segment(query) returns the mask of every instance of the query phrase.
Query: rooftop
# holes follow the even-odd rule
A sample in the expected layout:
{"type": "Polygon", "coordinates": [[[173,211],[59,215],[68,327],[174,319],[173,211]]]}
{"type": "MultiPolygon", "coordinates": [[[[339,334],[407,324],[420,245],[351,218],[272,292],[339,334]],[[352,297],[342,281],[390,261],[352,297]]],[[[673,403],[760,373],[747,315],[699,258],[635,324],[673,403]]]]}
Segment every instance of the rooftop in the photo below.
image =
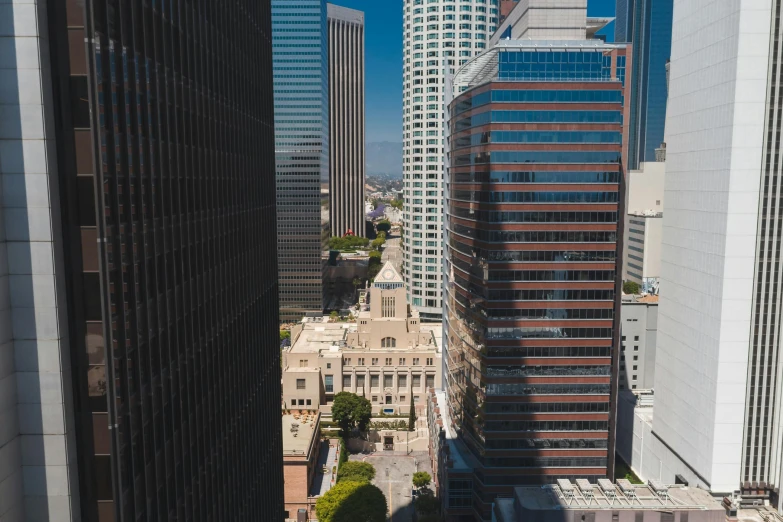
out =
{"type": "Polygon", "coordinates": [[[720,502],[706,490],[694,487],[665,485],[652,480],[647,484],[631,484],[627,479],[618,479],[616,484],[607,479],[599,479],[597,484],[593,484],[584,479],[578,479],[573,483],[567,479],[559,479],[556,484],[539,487],[520,487],[515,489],[515,495],[522,507],[528,510],[581,510],[588,506],[592,509],[620,510],[625,509],[638,510],[642,509],[713,510],[725,511],[720,502]]]}
{"type": "Polygon", "coordinates": [[[328,352],[332,351],[339,352],[339,348],[345,344],[345,339],[348,331],[353,325],[350,323],[327,323],[304,320],[303,325],[303,330],[290,348],[290,353],[318,353],[322,351],[328,352]]]}
{"type": "Polygon", "coordinates": [[[312,441],[313,437],[316,432],[319,422],[320,413],[314,412],[300,414],[282,414],[282,421],[283,443],[283,456],[296,456],[309,457],[308,453],[312,445],[312,441]]]}

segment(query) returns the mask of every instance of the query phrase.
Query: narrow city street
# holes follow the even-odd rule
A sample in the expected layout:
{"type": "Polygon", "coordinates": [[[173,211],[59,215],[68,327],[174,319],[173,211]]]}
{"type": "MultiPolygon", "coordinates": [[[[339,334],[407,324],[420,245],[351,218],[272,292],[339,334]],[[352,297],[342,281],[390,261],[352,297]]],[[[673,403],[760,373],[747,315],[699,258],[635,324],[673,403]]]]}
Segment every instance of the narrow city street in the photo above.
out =
{"type": "Polygon", "coordinates": [[[396,270],[400,273],[402,265],[402,254],[399,235],[389,235],[383,249],[382,256],[382,264],[388,261],[391,261],[396,270]]]}
{"type": "Polygon", "coordinates": [[[417,452],[406,456],[397,454],[379,452],[371,455],[356,454],[350,456],[348,460],[366,461],[375,467],[376,473],[373,484],[379,488],[386,496],[389,513],[389,522],[401,522],[413,520],[412,491],[412,476],[417,471],[425,471],[432,474],[432,470],[426,452],[417,452]]]}

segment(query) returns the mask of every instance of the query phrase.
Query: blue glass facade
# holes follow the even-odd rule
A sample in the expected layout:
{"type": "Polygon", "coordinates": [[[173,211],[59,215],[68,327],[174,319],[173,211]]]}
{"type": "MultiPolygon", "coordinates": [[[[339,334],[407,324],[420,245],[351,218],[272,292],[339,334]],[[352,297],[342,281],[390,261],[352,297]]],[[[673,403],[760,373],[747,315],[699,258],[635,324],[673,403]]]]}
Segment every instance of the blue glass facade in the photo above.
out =
{"type": "Polygon", "coordinates": [[[322,257],[329,235],[329,147],[327,9],[325,0],[272,0],[276,176],[277,190],[278,269],[279,275],[281,319],[298,319],[307,312],[321,312],[323,308],[322,275],[323,268],[322,257]]]}
{"type": "Polygon", "coordinates": [[[664,140],[664,133],[667,98],[666,66],[671,50],[671,35],[673,8],[673,0],[616,0],[617,17],[615,31],[615,41],[620,42],[632,42],[634,56],[630,108],[628,168],[636,169],[642,161],[655,161],[655,149],[659,147],[664,140]]]}

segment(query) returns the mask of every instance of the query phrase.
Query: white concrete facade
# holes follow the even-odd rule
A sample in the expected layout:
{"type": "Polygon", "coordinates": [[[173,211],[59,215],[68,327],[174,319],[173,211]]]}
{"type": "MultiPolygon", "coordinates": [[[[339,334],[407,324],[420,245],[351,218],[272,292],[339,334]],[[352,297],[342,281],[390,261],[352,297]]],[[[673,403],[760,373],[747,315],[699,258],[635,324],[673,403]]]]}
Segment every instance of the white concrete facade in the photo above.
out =
{"type": "Polygon", "coordinates": [[[658,317],[658,304],[657,299],[652,300],[648,297],[637,300],[623,301],[621,305],[621,354],[619,384],[619,389],[648,389],[654,387],[655,365],[655,357],[657,337],[658,317]]]}
{"type": "Polygon", "coordinates": [[[694,476],[697,482],[717,492],[734,491],[741,484],[749,350],[751,331],[757,224],[765,137],[772,0],[675,0],[666,134],[667,152],[664,204],[658,344],[656,357],[655,412],[651,429],[680,462],[667,460],[661,466],[671,473],[694,476]]]}
{"type": "Polygon", "coordinates": [[[404,237],[402,242],[404,277],[408,287],[408,301],[421,312],[423,320],[440,320],[442,313],[443,214],[445,99],[446,77],[472,57],[483,52],[498,23],[498,0],[463,0],[458,3],[454,0],[403,0],[403,121],[404,237]]]}
{"type": "Polygon", "coordinates": [[[79,507],[70,376],[70,360],[65,302],[64,266],[59,215],[59,188],[53,119],[54,111],[47,27],[47,2],[42,0],[0,0],[0,522],[81,520],[79,507]]]}

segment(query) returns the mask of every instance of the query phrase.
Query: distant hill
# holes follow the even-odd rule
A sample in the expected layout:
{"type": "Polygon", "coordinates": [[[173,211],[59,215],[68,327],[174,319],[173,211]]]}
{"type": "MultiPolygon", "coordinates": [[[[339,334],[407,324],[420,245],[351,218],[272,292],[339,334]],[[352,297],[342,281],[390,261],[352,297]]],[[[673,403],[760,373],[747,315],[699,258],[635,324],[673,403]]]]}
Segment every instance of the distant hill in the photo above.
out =
{"type": "Polygon", "coordinates": [[[384,141],[382,142],[370,142],[366,143],[366,175],[373,176],[398,179],[402,178],[402,142],[395,142],[384,141]]]}

